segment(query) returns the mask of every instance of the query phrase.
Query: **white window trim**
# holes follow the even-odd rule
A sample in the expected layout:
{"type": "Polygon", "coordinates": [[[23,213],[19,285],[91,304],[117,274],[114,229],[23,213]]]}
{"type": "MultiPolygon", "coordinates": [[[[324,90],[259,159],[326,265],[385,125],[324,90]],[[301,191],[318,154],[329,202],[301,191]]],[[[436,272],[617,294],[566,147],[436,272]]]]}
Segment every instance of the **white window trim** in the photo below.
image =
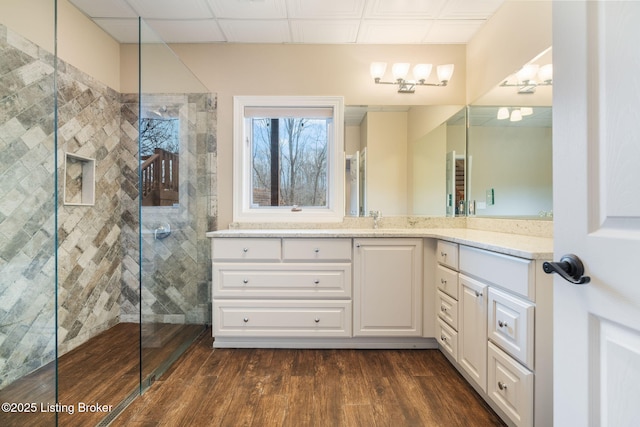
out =
{"type": "Polygon", "coordinates": [[[339,222],[343,220],[344,211],[344,97],[270,96],[234,96],[234,129],[233,138],[234,142],[233,157],[234,161],[233,184],[233,222],[239,222],[339,222]],[[297,212],[293,212],[289,209],[274,207],[250,208],[251,185],[250,148],[245,141],[244,116],[244,107],[331,107],[333,111],[333,125],[328,158],[328,191],[327,208],[312,208],[306,207],[297,212]]]}

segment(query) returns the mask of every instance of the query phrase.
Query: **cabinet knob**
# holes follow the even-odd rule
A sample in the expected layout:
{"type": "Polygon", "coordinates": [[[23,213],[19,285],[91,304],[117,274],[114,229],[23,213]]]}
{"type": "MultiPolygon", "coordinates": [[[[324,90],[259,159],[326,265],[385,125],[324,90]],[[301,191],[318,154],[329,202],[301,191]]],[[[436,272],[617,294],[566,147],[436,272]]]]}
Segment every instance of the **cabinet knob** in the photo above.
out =
{"type": "Polygon", "coordinates": [[[249,319],[248,317],[244,317],[243,320],[243,322],[248,323],[249,319]]]}
{"type": "Polygon", "coordinates": [[[442,312],[446,312],[447,310],[448,309],[444,306],[441,306],[441,310],[442,312]]]}
{"type": "Polygon", "coordinates": [[[447,338],[443,335],[441,335],[440,339],[442,340],[440,341],[446,342],[447,340],[447,338]]]}
{"type": "Polygon", "coordinates": [[[500,381],[498,383],[498,388],[501,390],[505,390],[507,389],[507,385],[500,381]]]}
{"type": "Polygon", "coordinates": [[[243,278],[243,283],[246,284],[250,281],[249,280],[245,278],[244,280],[243,278]]]}
{"type": "Polygon", "coordinates": [[[320,249],[319,248],[315,248],[314,251],[315,253],[319,253],[320,251],[320,249]]]}
{"type": "Polygon", "coordinates": [[[507,322],[504,322],[500,320],[498,321],[498,325],[500,328],[507,327],[507,322]]]}
{"type": "Polygon", "coordinates": [[[317,285],[321,282],[320,281],[319,279],[315,279],[313,283],[316,285],[317,285]]]}
{"type": "Polygon", "coordinates": [[[484,295],[483,294],[482,292],[475,291],[475,295],[476,297],[480,297],[484,295]]]}
{"type": "Polygon", "coordinates": [[[243,247],[243,252],[246,253],[248,252],[249,248],[245,247],[244,249],[243,247]]]}
{"type": "Polygon", "coordinates": [[[441,257],[446,258],[447,254],[446,252],[440,252],[441,257]]]}
{"type": "Polygon", "coordinates": [[[315,323],[319,323],[320,322],[320,318],[316,317],[314,320],[315,323]]]}
{"type": "Polygon", "coordinates": [[[447,282],[447,280],[443,278],[441,278],[441,284],[446,284],[447,282]]]}

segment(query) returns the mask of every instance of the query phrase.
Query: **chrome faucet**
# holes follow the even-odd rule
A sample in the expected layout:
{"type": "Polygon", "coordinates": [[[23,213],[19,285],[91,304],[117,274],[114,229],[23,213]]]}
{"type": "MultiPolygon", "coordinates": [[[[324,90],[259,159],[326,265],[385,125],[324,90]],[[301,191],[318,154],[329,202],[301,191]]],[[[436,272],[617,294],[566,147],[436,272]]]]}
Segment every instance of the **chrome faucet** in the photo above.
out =
{"type": "Polygon", "coordinates": [[[373,217],[374,222],[373,227],[375,229],[377,229],[379,224],[379,221],[382,217],[381,211],[379,210],[371,210],[369,214],[373,217]]]}

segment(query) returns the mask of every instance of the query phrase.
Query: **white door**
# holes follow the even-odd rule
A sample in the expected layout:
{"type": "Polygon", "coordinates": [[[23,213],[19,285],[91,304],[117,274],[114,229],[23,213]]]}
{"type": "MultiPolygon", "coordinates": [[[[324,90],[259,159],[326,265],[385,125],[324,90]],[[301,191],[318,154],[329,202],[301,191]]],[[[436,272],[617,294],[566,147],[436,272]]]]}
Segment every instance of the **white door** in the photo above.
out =
{"type": "Polygon", "coordinates": [[[554,426],[637,426],[640,422],[640,59],[640,2],[636,1],[555,1],[553,10],[554,97],[553,108],[555,259],[573,252],[581,258],[592,281],[583,285],[573,285],[556,275],[554,282],[554,426]]]}

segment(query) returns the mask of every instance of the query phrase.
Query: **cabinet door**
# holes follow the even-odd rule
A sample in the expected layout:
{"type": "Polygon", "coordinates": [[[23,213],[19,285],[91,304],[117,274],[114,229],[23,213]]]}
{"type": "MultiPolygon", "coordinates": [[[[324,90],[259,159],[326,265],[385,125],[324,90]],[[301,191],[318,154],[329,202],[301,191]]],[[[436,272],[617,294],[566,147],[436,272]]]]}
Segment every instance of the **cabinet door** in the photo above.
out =
{"type": "Polygon", "coordinates": [[[405,239],[371,238],[371,239],[354,239],[354,336],[422,336],[422,239],[405,239]]]}
{"type": "Polygon", "coordinates": [[[459,292],[458,313],[459,317],[458,330],[458,349],[459,363],[469,376],[486,392],[487,348],[487,285],[461,274],[459,274],[459,292]]]}

